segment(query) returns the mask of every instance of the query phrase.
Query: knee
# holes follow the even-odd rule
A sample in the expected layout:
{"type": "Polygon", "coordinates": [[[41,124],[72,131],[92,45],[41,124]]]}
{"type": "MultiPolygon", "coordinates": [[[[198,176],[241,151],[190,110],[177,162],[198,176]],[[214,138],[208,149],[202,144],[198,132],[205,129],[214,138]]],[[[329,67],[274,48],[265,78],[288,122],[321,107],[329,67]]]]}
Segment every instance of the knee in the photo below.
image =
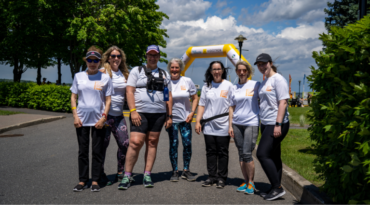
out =
{"type": "Polygon", "coordinates": [[[150,148],[156,148],[158,144],[158,141],[160,140],[156,139],[149,139],[147,143],[147,146],[150,148]]]}
{"type": "Polygon", "coordinates": [[[257,149],[257,154],[256,154],[259,161],[266,159],[268,156],[264,153],[258,150],[257,149]]]}
{"type": "Polygon", "coordinates": [[[245,154],[241,156],[240,157],[240,161],[243,162],[249,163],[249,162],[253,161],[253,158],[251,154],[245,154]]]}
{"type": "Polygon", "coordinates": [[[129,143],[129,147],[135,150],[140,149],[142,146],[144,142],[140,140],[131,140],[129,143]]]}

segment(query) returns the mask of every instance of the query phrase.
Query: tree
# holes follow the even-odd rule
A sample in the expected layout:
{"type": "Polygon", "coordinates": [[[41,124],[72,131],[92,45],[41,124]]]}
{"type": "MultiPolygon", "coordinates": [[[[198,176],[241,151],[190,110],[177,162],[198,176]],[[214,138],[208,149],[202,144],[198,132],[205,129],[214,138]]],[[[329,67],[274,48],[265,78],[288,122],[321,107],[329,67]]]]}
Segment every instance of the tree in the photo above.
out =
{"type": "MultiPolygon", "coordinates": [[[[70,56],[69,63],[73,78],[75,73],[80,71],[81,67],[84,69],[86,65],[82,60],[89,46],[96,45],[104,50],[113,45],[120,47],[124,50],[127,56],[127,63],[132,66],[142,64],[145,60],[144,56],[146,47],[151,44],[156,44],[165,47],[166,43],[163,37],[168,37],[165,29],[160,29],[160,25],[164,18],[168,18],[167,14],[157,11],[159,7],[154,0],[111,0],[108,4],[103,0],[97,0],[92,2],[89,1],[77,2],[73,5],[73,18],[70,18],[70,25],[68,29],[67,37],[69,40],[69,48],[70,56]]],[[[165,57],[166,53],[160,53],[165,57]]],[[[161,61],[166,61],[162,57],[161,61]]]]}
{"type": "MultiPolygon", "coordinates": [[[[324,11],[328,16],[329,17],[325,17],[326,22],[325,23],[325,27],[329,30],[331,26],[336,26],[343,27],[349,24],[354,23],[358,20],[358,0],[335,0],[333,3],[329,2],[327,2],[329,9],[325,8],[324,11]]],[[[370,4],[370,0],[367,0],[368,4],[369,6],[370,4]]]]}
{"type": "Polygon", "coordinates": [[[353,24],[349,24],[343,28],[335,26],[331,27],[328,34],[321,34],[320,38],[327,47],[325,51],[313,52],[313,57],[317,64],[318,68],[311,67],[312,75],[308,77],[312,89],[317,91],[313,97],[309,117],[312,122],[309,129],[311,138],[314,142],[312,146],[317,157],[314,162],[315,170],[326,183],[320,188],[330,196],[335,203],[345,203],[354,204],[359,203],[370,204],[370,198],[370,81],[369,69],[370,61],[370,14],[353,24]]]}

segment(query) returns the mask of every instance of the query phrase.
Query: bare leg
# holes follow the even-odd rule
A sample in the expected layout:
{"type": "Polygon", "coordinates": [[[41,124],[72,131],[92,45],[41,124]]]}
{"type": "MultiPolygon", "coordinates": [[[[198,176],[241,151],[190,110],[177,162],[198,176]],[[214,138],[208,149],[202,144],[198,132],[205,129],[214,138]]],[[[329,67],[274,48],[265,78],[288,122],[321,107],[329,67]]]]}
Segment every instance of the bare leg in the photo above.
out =
{"type": "Polygon", "coordinates": [[[133,170],[133,168],[138,158],[140,150],[144,144],[146,135],[142,133],[136,132],[131,132],[130,135],[131,135],[129,145],[126,156],[125,171],[128,172],[132,172],[133,170]]]}
{"type": "Polygon", "coordinates": [[[159,138],[160,132],[149,132],[148,136],[145,140],[146,145],[145,160],[145,170],[143,171],[151,171],[156,158],[156,155],[159,138]]]}
{"type": "Polygon", "coordinates": [[[247,163],[243,162],[245,163],[247,168],[246,171],[247,169],[247,173],[248,177],[250,183],[251,181],[254,185],[254,178],[255,168],[254,161],[252,161],[247,163]]]}
{"type": "Polygon", "coordinates": [[[240,161],[240,165],[242,173],[246,183],[249,181],[248,175],[247,172],[247,168],[248,170],[247,165],[247,163],[242,161],[240,161]]]}

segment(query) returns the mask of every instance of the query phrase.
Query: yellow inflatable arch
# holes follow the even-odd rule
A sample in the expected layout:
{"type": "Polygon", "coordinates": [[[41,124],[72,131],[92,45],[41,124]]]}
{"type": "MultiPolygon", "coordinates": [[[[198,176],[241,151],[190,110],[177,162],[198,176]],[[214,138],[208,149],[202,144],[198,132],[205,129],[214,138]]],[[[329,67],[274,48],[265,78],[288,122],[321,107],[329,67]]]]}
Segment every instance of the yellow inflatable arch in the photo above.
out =
{"type": "MultiPolygon", "coordinates": [[[[209,58],[226,57],[227,55],[228,59],[233,63],[234,67],[239,60],[239,54],[240,54],[237,48],[232,44],[221,44],[223,45],[219,45],[199,46],[189,47],[181,59],[182,59],[185,65],[185,67],[181,74],[183,76],[184,76],[186,71],[196,58],[209,58]]],[[[249,64],[251,64],[241,55],[241,59],[249,64]]]]}

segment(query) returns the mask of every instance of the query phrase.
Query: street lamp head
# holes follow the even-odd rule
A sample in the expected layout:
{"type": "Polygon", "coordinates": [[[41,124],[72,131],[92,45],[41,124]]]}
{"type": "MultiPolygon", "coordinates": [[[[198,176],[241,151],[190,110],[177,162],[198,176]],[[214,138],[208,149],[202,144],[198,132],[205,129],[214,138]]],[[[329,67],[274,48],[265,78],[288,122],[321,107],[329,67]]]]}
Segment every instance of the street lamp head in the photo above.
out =
{"type": "Polygon", "coordinates": [[[299,83],[301,83],[301,80],[299,80],[299,83]]]}
{"type": "Polygon", "coordinates": [[[234,39],[235,40],[236,40],[240,43],[241,43],[245,40],[247,40],[247,38],[246,38],[240,34],[239,36],[234,39]]]}

